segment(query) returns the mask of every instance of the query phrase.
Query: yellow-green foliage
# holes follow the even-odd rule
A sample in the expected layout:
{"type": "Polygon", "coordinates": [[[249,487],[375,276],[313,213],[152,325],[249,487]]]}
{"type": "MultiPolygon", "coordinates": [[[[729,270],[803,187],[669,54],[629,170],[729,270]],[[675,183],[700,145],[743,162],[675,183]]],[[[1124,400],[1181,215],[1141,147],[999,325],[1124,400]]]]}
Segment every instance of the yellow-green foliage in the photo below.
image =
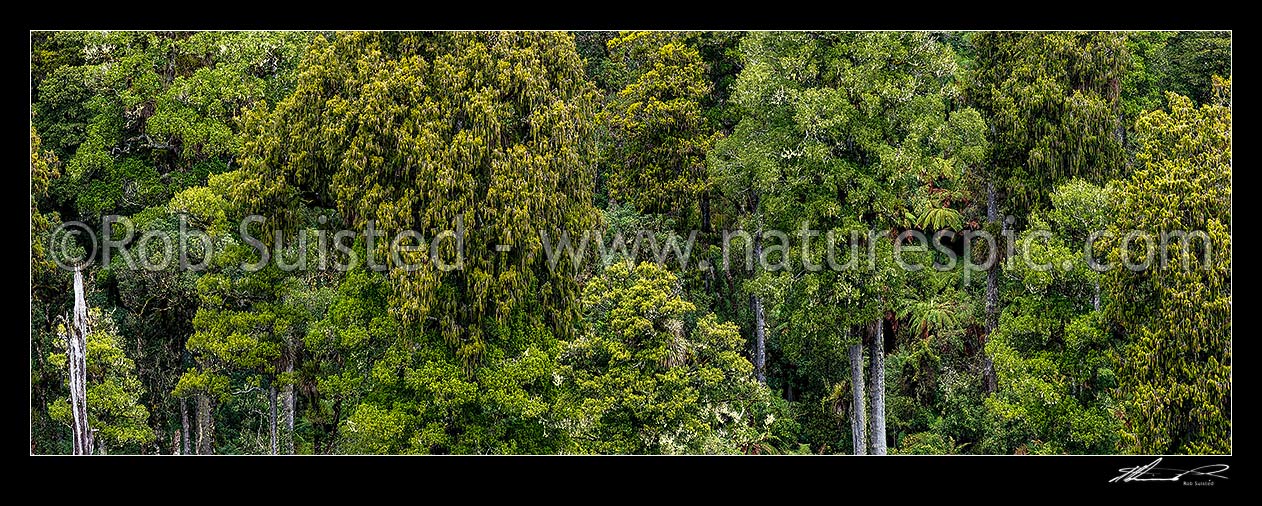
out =
{"type": "Polygon", "coordinates": [[[561,375],[572,389],[567,392],[574,411],[570,421],[574,450],[581,453],[733,453],[747,450],[762,433],[769,431],[774,418],[754,415],[766,412],[767,391],[753,380],[751,363],[740,353],[745,343],[734,323],[718,321],[712,313],[696,319],[696,306],[681,297],[678,278],[657,264],[645,262],[635,266],[622,262],[611,265],[603,274],[589,282],[584,292],[588,328],[566,346],[561,358],[561,375]]]}
{"type": "Polygon", "coordinates": [[[1230,80],[1215,79],[1215,102],[1196,107],[1190,99],[1169,93],[1167,110],[1156,110],[1141,116],[1136,126],[1139,150],[1135,174],[1123,184],[1115,238],[1108,259],[1116,265],[1109,278],[1109,290],[1114,302],[1110,314],[1121,325],[1128,344],[1119,369],[1123,432],[1130,451],[1145,453],[1230,453],[1231,447],[1231,138],[1230,80]],[[1156,240],[1156,259],[1161,259],[1160,233],[1204,231],[1205,237],[1168,240],[1164,248],[1166,262],[1155,261],[1147,270],[1135,273],[1121,266],[1125,254],[1133,263],[1144,257],[1143,241],[1119,244],[1121,236],[1132,229],[1147,232],[1156,240]]]}
{"type": "Polygon", "coordinates": [[[607,43],[616,72],[625,76],[628,82],[609,99],[598,119],[609,131],[603,156],[611,168],[608,174],[609,197],[617,201],[630,202],[643,212],[667,213],[686,218],[710,187],[705,162],[707,152],[720,135],[703,117],[702,104],[711,92],[712,86],[707,80],[706,67],[698,51],[686,44],[684,35],[661,32],[625,32],[607,43]]]}
{"type": "Polygon", "coordinates": [[[57,165],[59,162],[55,155],[41,148],[41,140],[32,123],[30,134],[31,150],[31,249],[32,277],[39,277],[40,273],[47,273],[55,267],[52,261],[47,258],[44,234],[51,229],[53,221],[57,220],[57,213],[44,213],[37,207],[38,201],[46,197],[51,180],[59,176],[57,165]]]}
{"type": "MultiPolygon", "coordinates": [[[[431,240],[440,231],[465,227],[462,269],[444,272],[422,252],[405,252],[399,257],[416,268],[393,265],[389,273],[393,287],[392,310],[407,322],[440,332],[470,367],[486,349],[486,321],[501,323],[519,310],[565,335],[576,313],[577,283],[566,260],[554,271],[548,270],[542,250],[541,233],[556,241],[563,231],[576,235],[594,226],[598,215],[592,206],[595,90],[586,79],[571,36],[562,33],[498,32],[435,35],[340,33],[331,42],[319,37],[300,67],[295,91],[268,114],[255,117],[242,166],[255,177],[237,188],[247,209],[264,211],[283,222],[295,212],[298,192],[304,190],[332,201],[353,226],[363,230],[370,221],[389,235],[412,229],[431,240]],[[510,246],[510,251],[498,251],[496,245],[510,246]]],[[[449,264],[457,263],[453,240],[437,254],[449,264]]],[[[373,253],[386,260],[386,244],[373,253]]]]}

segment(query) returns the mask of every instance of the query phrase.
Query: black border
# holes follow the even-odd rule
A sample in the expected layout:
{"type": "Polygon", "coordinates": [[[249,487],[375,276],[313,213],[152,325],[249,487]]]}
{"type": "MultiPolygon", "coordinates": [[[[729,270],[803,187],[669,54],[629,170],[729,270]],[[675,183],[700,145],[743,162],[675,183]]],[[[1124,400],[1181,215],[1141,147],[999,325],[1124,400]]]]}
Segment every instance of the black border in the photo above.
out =
{"type": "Polygon", "coordinates": [[[276,5],[222,2],[183,6],[174,3],[162,6],[110,5],[113,9],[102,12],[72,8],[37,9],[22,20],[32,30],[101,29],[173,30],[199,29],[388,30],[618,30],[641,29],[687,30],[1067,30],[1230,30],[1240,16],[1233,16],[1226,6],[1188,5],[1179,9],[1152,5],[1132,6],[1098,2],[1039,4],[1006,3],[987,6],[955,2],[928,5],[882,2],[833,2],[802,4],[764,1],[747,4],[690,5],[677,2],[637,3],[582,3],[569,6],[554,6],[535,3],[488,4],[378,3],[276,5]]]}
{"type": "Polygon", "coordinates": [[[734,494],[748,499],[764,494],[779,497],[804,494],[821,495],[839,503],[860,498],[883,502],[927,494],[948,503],[969,502],[992,505],[1028,502],[1052,496],[1102,497],[1155,495],[1167,499],[1215,496],[1234,492],[1238,485],[1250,483],[1248,475],[1238,473],[1232,456],[764,456],[758,457],[736,456],[328,456],[86,457],[51,456],[31,458],[30,475],[57,482],[73,475],[88,490],[114,490],[123,495],[129,487],[169,486],[231,496],[285,481],[287,493],[315,492],[357,495],[359,490],[393,494],[396,488],[419,503],[437,499],[437,489],[463,489],[457,496],[505,493],[525,498],[665,496],[677,498],[676,493],[708,496],[734,494]],[[1211,464],[1228,464],[1220,478],[1189,478],[1179,482],[1112,481],[1126,469],[1149,464],[1160,458],[1160,468],[1192,469],[1211,464]],[[457,482],[472,482],[472,489],[457,482]]]}

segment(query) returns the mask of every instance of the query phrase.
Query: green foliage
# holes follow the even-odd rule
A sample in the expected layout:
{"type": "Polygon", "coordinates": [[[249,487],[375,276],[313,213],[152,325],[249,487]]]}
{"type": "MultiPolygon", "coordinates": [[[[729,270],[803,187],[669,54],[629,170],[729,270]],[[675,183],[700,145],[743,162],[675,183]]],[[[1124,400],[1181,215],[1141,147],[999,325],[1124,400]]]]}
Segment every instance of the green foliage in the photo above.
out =
{"type": "Polygon", "coordinates": [[[607,46],[609,40],[618,36],[618,32],[608,31],[580,31],[571,33],[575,40],[576,50],[585,63],[586,76],[597,88],[607,93],[613,85],[611,81],[613,72],[613,65],[610,61],[607,46]]]}
{"type": "MultiPolygon", "coordinates": [[[[981,389],[981,365],[976,342],[979,323],[982,319],[981,304],[967,288],[960,270],[943,270],[927,267],[909,274],[894,302],[896,325],[894,329],[895,344],[886,359],[887,425],[891,434],[891,453],[915,453],[939,450],[955,453],[976,453],[990,430],[990,420],[985,414],[981,389]]],[[[945,260],[940,252],[922,252],[905,255],[905,261],[927,265],[945,260]]]]}
{"type": "Polygon", "coordinates": [[[944,229],[955,230],[963,229],[963,218],[959,211],[948,208],[938,208],[934,207],[927,210],[916,219],[914,223],[915,227],[928,230],[940,230],[944,229]]]}
{"type": "Polygon", "coordinates": [[[221,237],[233,232],[229,216],[237,214],[231,200],[232,188],[241,178],[240,170],[229,173],[209,175],[206,186],[190,187],[174,195],[167,204],[167,209],[170,213],[184,216],[188,221],[188,228],[202,231],[213,237],[221,237]]]}
{"type": "MultiPolygon", "coordinates": [[[[410,34],[342,33],[330,42],[318,37],[301,65],[295,91],[267,113],[254,117],[242,164],[252,176],[236,189],[245,209],[265,211],[290,227],[299,197],[304,191],[334,205],[360,231],[371,221],[387,235],[414,229],[432,239],[441,230],[469,229],[461,243],[463,259],[457,257],[451,240],[439,256],[460,269],[442,270],[420,252],[402,252],[401,259],[416,268],[393,264],[389,273],[394,289],[393,306],[404,319],[440,334],[457,352],[466,367],[472,367],[487,348],[488,321],[501,326],[518,310],[564,335],[576,314],[577,282],[564,274],[575,270],[565,261],[553,272],[543,255],[542,233],[557,242],[563,231],[576,235],[593,227],[597,216],[591,204],[593,167],[591,163],[594,89],[586,80],[572,38],[564,33],[462,33],[438,37],[410,34]],[[511,246],[504,253],[494,246],[511,246]]],[[[386,244],[371,253],[386,259],[386,244]]]]}
{"type": "Polygon", "coordinates": [[[897,448],[892,450],[890,454],[921,455],[952,455],[960,453],[960,449],[951,437],[932,432],[921,432],[907,435],[897,448]]]}
{"type": "Polygon", "coordinates": [[[1127,45],[1132,58],[1130,70],[1122,81],[1123,103],[1128,124],[1132,124],[1142,113],[1163,108],[1166,102],[1166,92],[1172,92],[1190,98],[1197,104],[1213,102],[1213,76],[1231,78],[1231,35],[1223,32],[1137,32],[1127,34],[1127,45]]]}
{"type": "Polygon", "coordinates": [[[1230,33],[1219,32],[1187,31],[1177,33],[1168,39],[1166,49],[1168,68],[1163,84],[1162,89],[1190,98],[1197,104],[1208,104],[1214,102],[1218,87],[1214,77],[1231,79],[1231,55],[1232,37],[1230,33]]]}
{"type": "Polygon", "coordinates": [[[614,70],[626,84],[609,99],[597,120],[608,129],[609,138],[603,157],[611,167],[608,176],[609,197],[614,200],[631,202],[641,211],[687,217],[709,189],[705,163],[706,153],[720,136],[703,116],[702,104],[712,91],[700,53],[685,43],[682,36],[663,32],[628,32],[610,40],[608,46],[614,70]]]}
{"type": "Polygon", "coordinates": [[[50,418],[46,409],[51,399],[63,396],[64,368],[48,360],[48,356],[65,337],[56,330],[57,321],[69,308],[69,273],[56,267],[48,249],[51,231],[61,220],[48,201],[49,187],[60,175],[60,164],[56,156],[42,145],[42,140],[32,124],[31,135],[31,167],[30,262],[31,297],[30,301],[31,335],[30,357],[32,453],[70,453],[69,431],[59,422],[50,418]]]}
{"type": "Polygon", "coordinates": [[[702,103],[707,119],[723,133],[730,132],[740,119],[738,109],[730,100],[741,67],[740,58],[740,42],[745,35],[744,32],[723,31],[721,32],[693,32],[688,34],[688,42],[697,49],[706,64],[708,82],[712,83],[712,92],[702,103]]]}
{"type": "Polygon", "coordinates": [[[1022,217],[1034,209],[1046,206],[1050,192],[1060,183],[1076,177],[1098,184],[1126,173],[1121,104],[1121,82],[1131,61],[1125,34],[1110,32],[981,32],[970,35],[975,64],[968,79],[967,99],[976,106],[993,128],[993,148],[987,174],[1005,200],[1004,212],[1022,217]]]}
{"type": "Polygon", "coordinates": [[[1160,108],[1164,103],[1164,90],[1168,84],[1170,59],[1169,42],[1176,34],[1171,32],[1139,32],[1128,34],[1126,38],[1127,50],[1131,57],[1129,71],[1122,80],[1123,105],[1128,124],[1132,124],[1137,117],[1144,112],[1160,108]]]}
{"type": "MultiPolygon", "coordinates": [[[[951,82],[958,71],[953,51],[924,33],[751,33],[741,41],[742,68],[732,96],[743,117],[730,136],[719,142],[708,158],[716,186],[747,215],[739,224],[749,232],[763,227],[794,233],[804,227],[820,231],[819,238],[764,239],[768,264],[779,272],[760,272],[744,285],[747,292],[759,295],[768,307],[769,347],[789,363],[790,378],[806,402],[826,402],[837,384],[847,378],[846,345],[860,342],[855,327],[869,323],[893,309],[905,275],[895,262],[891,238],[868,232],[913,225],[959,228],[963,173],[983,160],[988,148],[981,116],[971,109],[949,109],[958,92],[951,82]],[[845,270],[827,267],[846,265],[853,257],[855,264],[845,270]],[[806,264],[826,267],[811,270],[806,264]]],[[[835,408],[822,409],[820,420],[828,420],[835,408]]],[[[834,440],[827,442],[833,452],[841,449],[834,440]]]]}
{"type": "MultiPolygon", "coordinates": [[[[112,320],[98,308],[91,308],[88,317],[89,333],[86,337],[88,426],[94,431],[94,442],[108,452],[138,453],[154,440],[154,431],[147,425],[149,413],[140,399],[144,392],[141,382],[137,379],[134,362],[126,356],[122,348],[123,340],[116,332],[112,320]]],[[[57,398],[48,405],[48,413],[53,419],[69,426],[71,418],[71,409],[67,398],[57,398]]],[[[50,363],[61,364],[63,372],[68,370],[65,338],[57,341],[56,351],[48,357],[50,363]]],[[[64,335],[70,330],[62,326],[58,332],[64,335]]]]}
{"type": "MultiPolygon", "coordinates": [[[[1118,424],[1112,413],[1116,408],[1113,393],[1116,383],[1114,372],[1118,343],[1110,335],[1100,307],[1101,274],[1090,269],[1084,252],[1091,233],[1104,230],[1116,219],[1117,191],[1074,180],[1061,186],[1051,195],[1052,209],[1031,216],[1029,229],[1018,238],[1018,252],[1005,265],[1004,274],[1017,281],[1019,288],[1004,309],[994,332],[989,336],[985,351],[992,357],[999,382],[998,392],[986,400],[986,405],[1010,439],[1006,443],[993,440],[1002,452],[1027,452],[1103,454],[1116,452],[1118,424]]],[[[1102,260],[1102,252],[1097,251],[1092,261],[1102,260]]]]}
{"type": "Polygon", "coordinates": [[[78,58],[57,58],[76,64],[57,67],[39,81],[35,126],[49,139],[54,152],[66,162],[66,178],[53,188],[54,197],[66,207],[63,214],[96,220],[104,213],[132,214],[147,207],[160,205],[181,189],[205,182],[209,160],[232,160],[242,143],[237,135],[239,115],[259,101],[277,99],[288,92],[299,52],[311,35],[300,32],[200,32],[194,33],[86,32],[77,34],[59,33],[44,41],[49,51],[66,46],[81,49],[78,58]]]}
{"type": "Polygon", "coordinates": [[[46,214],[39,209],[38,203],[47,196],[50,182],[60,175],[56,156],[42,149],[41,140],[32,124],[31,131],[31,215],[31,252],[32,278],[37,279],[52,271],[55,266],[46,251],[46,235],[51,228],[54,221],[59,221],[56,214],[46,214]]]}
{"type": "Polygon", "coordinates": [[[36,31],[31,33],[31,88],[33,95],[32,102],[38,101],[39,97],[35,94],[40,90],[42,81],[59,68],[70,67],[81,65],[83,61],[83,32],[68,32],[36,31]]]}
{"type": "Polygon", "coordinates": [[[898,454],[1230,453],[1231,303],[1230,33],[1210,32],[428,32],[105,32],[31,32],[31,452],[69,453],[64,316],[70,309],[70,274],[53,263],[48,236],[63,219],[98,224],[102,215],[120,214],[112,239],[132,238],[107,264],[89,266],[88,404],[92,427],[109,453],[185,453],[185,437],[201,453],[250,454],[276,451],[323,454],[849,453],[853,447],[849,346],[864,344],[866,376],[883,356],[884,391],[867,385],[870,410],[883,398],[888,451],[898,454]],[[1016,216],[1016,248],[997,271],[997,322],[979,272],[962,268],[960,254],[979,264],[993,248],[964,234],[1008,230],[987,214],[992,189],[998,214],[1016,216]],[[1138,271],[1124,267],[1143,255],[1144,241],[1125,240],[1127,232],[1203,231],[1153,244],[1168,260],[1138,271]],[[418,231],[426,248],[390,256],[390,239],[403,230],[418,231]],[[676,267],[667,241],[697,231],[693,240],[686,270],[676,267]],[[752,374],[756,324],[765,330],[765,386],[752,374]],[[261,252],[238,232],[248,214],[266,218],[250,229],[272,257],[258,270],[261,252]],[[894,239],[903,231],[947,232],[922,252],[918,241],[894,239]],[[604,232],[578,259],[566,255],[587,232],[604,232]],[[361,233],[335,251],[325,235],[344,228],[361,233]],[[880,321],[885,342],[872,343],[872,323],[880,321]]]}
{"type": "Polygon", "coordinates": [[[322,319],[311,324],[304,340],[312,359],[308,372],[315,377],[317,391],[307,415],[321,431],[316,441],[316,451],[334,453],[555,453],[563,450],[567,435],[555,404],[559,389],[555,362],[561,345],[543,326],[530,327],[519,312],[504,326],[487,324],[493,340],[472,375],[466,375],[460,357],[434,333],[418,333],[415,326],[405,325],[389,311],[390,285],[385,275],[359,270],[349,272],[338,288],[334,302],[322,319]]]}
{"type": "Polygon", "coordinates": [[[912,296],[901,300],[896,313],[901,320],[906,321],[915,336],[924,339],[929,339],[932,333],[939,334],[957,332],[963,327],[966,319],[970,317],[972,312],[968,300],[948,283],[955,281],[953,275],[931,275],[927,286],[916,290],[912,296]]]}
{"type": "MultiPolygon", "coordinates": [[[[1000,328],[988,343],[987,350],[993,358],[1000,381],[1000,390],[986,402],[987,409],[1002,423],[1011,425],[1006,429],[1027,441],[1045,442],[1044,449],[1057,453],[1077,453],[1102,454],[1115,452],[1118,423],[1111,413],[1115,406],[1110,391],[1116,384],[1111,367],[1111,343],[1102,327],[1098,313],[1080,316],[1065,324],[1049,318],[1040,321],[1021,306],[1006,312],[1000,328]],[[1053,342],[1029,342],[1040,337],[1039,330],[1053,342]],[[1049,324],[1050,328],[1029,328],[1040,323],[1049,324]],[[1021,316],[1007,317],[1019,311],[1021,316]]],[[[1021,451],[1019,446],[1006,451],[1021,451]]]]}
{"type": "Polygon", "coordinates": [[[1218,101],[1197,107],[1188,98],[1168,93],[1169,109],[1146,113],[1136,124],[1136,174],[1121,185],[1121,202],[1108,260],[1114,264],[1106,282],[1112,302],[1107,309],[1127,342],[1117,370],[1122,403],[1122,432],[1127,450],[1140,453],[1229,453],[1231,449],[1231,236],[1231,138],[1230,81],[1215,79],[1218,101]],[[1143,241],[1124,241],[1129,230],[1149,233],[1153,238],[1154,261],[1144,270],[1126,269],[1120,262],[1143,263],[1146,248],[1143,241]],[[1201,231],[1201,236],[1167,235],[1168,233],[1201,231]]]}
{"type": "MultiPolygon", "coordinates": [[[[172,441],[174,432],[180,430],[181,421],[179,399],[168,394],[177,386],[185,364],[185,341],[193,332],[192,321],[199,304],[196,288],[197,273],[182,269],[179,264],[179,222],[177,217],[159,208],[150,208],[114,225],[114,239],[121,240],[131,231],[134,240],[122,250],[114,252],[110,263],[98,271],[96,286],[110,295],[114,318],[130,358],[136,362],[137,375],[144,386],[143,403],[150,408],[150,424],[162,444],[172,441]],[[161,239],[144,241],[143,247],[137,238],[147,234],[161,239]],[[165,255],[163,241],[169,241],[172,248],[170,258],[165,255]]],[[[187,242],[189,262],[202,262],[205,255],[196,239],[187,242]]]]}
{"type": "MultiPolygon", "coordinates": [[[[655,264],[646,262],[633,267],[627,263],[615,263],[601,276],[590,281],[584,293],[589,330],[564,346],[561,376],[575,387],[569,394],[576,407],[572,439],[578,453],[733,453],[749,449],[775,431],[775,413],[770,410],[768,393],[753,380],[751,363],[739,354],[744,342],[734,324],[718,322],[713,313],[695,319],[695,306],[682,298],[676,276],[655,264]]],[[[760,449],[773,447],[774,438],[760,449]]]]}

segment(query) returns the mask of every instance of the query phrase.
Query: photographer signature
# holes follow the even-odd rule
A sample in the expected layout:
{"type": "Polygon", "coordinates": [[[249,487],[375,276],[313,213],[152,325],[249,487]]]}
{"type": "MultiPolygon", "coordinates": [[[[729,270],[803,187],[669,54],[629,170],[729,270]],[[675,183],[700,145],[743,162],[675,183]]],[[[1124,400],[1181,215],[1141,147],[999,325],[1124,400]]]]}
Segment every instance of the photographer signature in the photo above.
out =
{"type": "Polygon", "coordinates": [[[1218,474],[1230,468],[1225,464],[1211,464],[1188,470],[1156,467],[1163,459],[1159,458],[1151,463],[1144,466],[1131,467],[1118,469],[1122,474],[1110,480],[1109,483],[1120,482],[1145,481],[1172,482],[1181,481],[1186,475],[1192,478],[1201,477],[1209,477],[1227,479],[1227,477],[1218,474]]]}

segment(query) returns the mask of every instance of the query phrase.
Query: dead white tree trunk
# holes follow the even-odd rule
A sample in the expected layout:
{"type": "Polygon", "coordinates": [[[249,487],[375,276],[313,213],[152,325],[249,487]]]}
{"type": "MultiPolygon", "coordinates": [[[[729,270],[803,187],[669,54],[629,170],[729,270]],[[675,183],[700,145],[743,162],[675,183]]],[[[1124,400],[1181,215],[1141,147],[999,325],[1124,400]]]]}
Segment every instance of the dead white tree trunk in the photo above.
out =
{"type": "Polygon", "coordinates": [[[198,436],[197,443],[198,455],[209,455],[213,454],[213,445],[214,423],[211,399],[206,393],[198,394],[197,413],[198,436]]]}
{"type": "Polygon", "coordinates": [[[866,455],[867,444],[865,430],[866,426],[865,417],[866,412],[865,405],[862,344],[852,344],[848,348],[851,370],[852,398],[852,434],[854,455],[866,455]]]}
{"type": "Polygon", "coordinates": [[[73,454],[78,455],[87,455],[93,451],[93,436],[89,423],[86,401],[86,359],[87,313],[81,269],[75,269],[73,282],[74,303],[72,328],[67,332],[68,344],[70,403],[72,415],[73,454]]]}
{"type": "Polygon", "coordinates": [[[887,455],[886,443],[885,388],[883,320],[879,318],[875,323],[870,346],[871,363],[870,370],[870,391],[871,401],[870,434],[871,454],[876,455],[887,455]]]}
{"type": "Polygon", "coordinates": [[[186,455],[191,454],[190,441],[189,435],[191,428],[188,415],[187,401],[184,397],[180,399],[181,423],[181,454],[186,455]]]}
{"type": "Polygon", "coordinates": [[[291,351],[290,357],[287,363],[286,370],[288,379],[285,385],[284,390],[285,413],[287,430],[285,435],[286,449],[286,454],[290,455],[294,454],[295,440],[295,396],[292,375],[294,364],[294,355],[291,351]]]}
{"type": "Polygon", "coordinates": [[[269,386],[268,396],[270,407],[269,427],[270,431],[270,454],[274,455],[278,454],[277,412],[277,392],[273,381],[269,386]]]}

